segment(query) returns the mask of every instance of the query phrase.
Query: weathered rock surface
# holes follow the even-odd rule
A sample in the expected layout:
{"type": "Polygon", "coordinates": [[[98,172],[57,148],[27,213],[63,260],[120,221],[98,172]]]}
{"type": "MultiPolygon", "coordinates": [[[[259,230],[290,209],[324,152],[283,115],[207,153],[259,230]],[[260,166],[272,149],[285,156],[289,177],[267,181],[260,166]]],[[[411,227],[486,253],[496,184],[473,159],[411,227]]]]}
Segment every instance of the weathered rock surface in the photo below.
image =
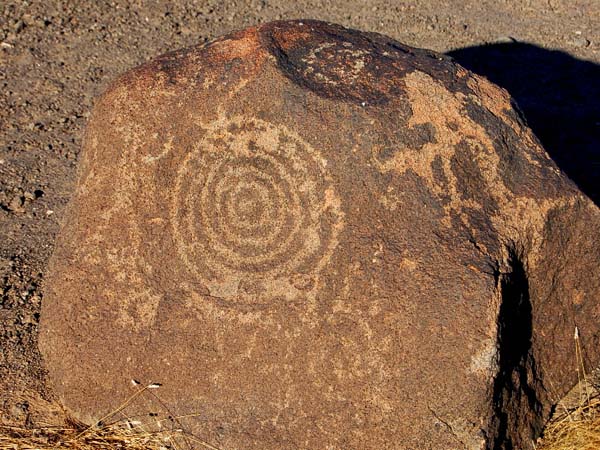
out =
{"type": "Polygon", "coordinates": [[[198,414],[181,420],[183,426],[218,448],[361,448],[444,449],[529,448],[553,405],[576,381],[573,347],[574,326],[578,325],[590,364],[598,361],[599,321],[600,212],[555,166],[513,108],[506,92],[435,53],[408,47],[381,35],[352,31],[320,21],[273,22],[165,56],[123,75],[99,100],[88,126],[78,187],[68,210],[46,282],[40,343],[52,381],[66,406],[84,421],[96,421],[131,395],[130,379],[163,383],[157,394],[170,411],[143,402],[134,404],[128,414],[153,408],[160,416],[198,414]]]}

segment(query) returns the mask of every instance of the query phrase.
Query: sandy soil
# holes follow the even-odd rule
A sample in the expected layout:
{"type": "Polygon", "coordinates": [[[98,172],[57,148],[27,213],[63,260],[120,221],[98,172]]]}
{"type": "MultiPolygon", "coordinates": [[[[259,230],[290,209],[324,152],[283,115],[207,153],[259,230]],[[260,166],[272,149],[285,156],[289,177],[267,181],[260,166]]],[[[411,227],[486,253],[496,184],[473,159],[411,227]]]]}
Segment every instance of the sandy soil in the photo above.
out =
{"type": "Polygon", "coordinates": [[[25,391],[51,398],[36,344],[37,327],[45,265],[51,252],[64,207],[73,189],[82,134],[93,100],[117,74],[164,52],[205,41],[232,30],[267,21],[285,18],[315,18],[337,22],[355,28],[384,33],[410,45],[448,52],[463,64],[507,88],[518,102],[530,124],[559,165],[598,203],[600,189],[595,185],[600,172],[600,3],[596,0],[449,0],[365,1],[351,0],[151,1],[4,1],[0,5],[0,414],[14,421],[26,421],[32,406],[21,398],[25,391]]]}

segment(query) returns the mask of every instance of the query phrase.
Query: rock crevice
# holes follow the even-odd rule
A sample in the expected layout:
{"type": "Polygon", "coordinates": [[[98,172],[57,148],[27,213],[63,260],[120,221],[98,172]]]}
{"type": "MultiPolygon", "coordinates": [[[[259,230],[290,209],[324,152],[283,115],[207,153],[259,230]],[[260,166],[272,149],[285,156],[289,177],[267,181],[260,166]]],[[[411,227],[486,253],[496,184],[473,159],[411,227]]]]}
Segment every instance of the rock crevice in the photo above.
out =
{"type": "Polygon", "coordinates": [[[516,250],[508,249],[507,269],[500,273],[496,273],[501,302],[499,308],[497,322],[497,372],[493,382],[492,415],[488,431],[488,448],[492,450],[508,450],[525,448],[539,437],[544,422],[543,411],[538,395],[544,391],[541,379],[538,374],[532,345],[533,327],[533,314],[527,275],[522,258],[516,250]],[[528,437],[530,442],[522,441],[528,437]]]}

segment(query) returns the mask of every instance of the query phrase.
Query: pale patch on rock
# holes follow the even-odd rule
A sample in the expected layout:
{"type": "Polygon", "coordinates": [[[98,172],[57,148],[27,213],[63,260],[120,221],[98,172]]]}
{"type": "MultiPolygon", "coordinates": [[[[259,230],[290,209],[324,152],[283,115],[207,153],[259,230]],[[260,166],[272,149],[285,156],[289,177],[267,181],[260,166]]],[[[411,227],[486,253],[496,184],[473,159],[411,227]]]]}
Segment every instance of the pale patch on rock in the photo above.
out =
{"type": "Polygon", "coordinates": [[[497,357],[497,345],[495,339],[486,339],[483,343],[481,347],[471,358],[471,363],[469,370],[473,373],[483,376],[485,378],[490,379],[494,376],[495,365],[497,357]]]}

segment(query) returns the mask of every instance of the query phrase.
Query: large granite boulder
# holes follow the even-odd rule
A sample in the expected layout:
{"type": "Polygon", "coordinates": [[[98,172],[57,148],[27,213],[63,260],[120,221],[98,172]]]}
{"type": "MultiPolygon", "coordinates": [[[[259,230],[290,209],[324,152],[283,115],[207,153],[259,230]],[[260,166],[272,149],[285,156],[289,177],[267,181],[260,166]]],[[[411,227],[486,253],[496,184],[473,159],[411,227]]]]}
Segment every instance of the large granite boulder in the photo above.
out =
{"type": "Polygon", "coordinates": [[[77,188],[68,210],[47,275],[40,338],[49,374],[62,401],[79,418],[93,423],[132,394],[130,379],[163,385],[157,393],[170,412],[156,404],[134,403],[127,414],[152,410],[160,416],[194,414],[179,421],[189,432],[222,449],[383,449],[531,448],[553,405],[576,381],[573,332],[578,325],[589,364],[597,364],[600,323],[600,211],[552,162],[522,120],[507,93],[437,53],[408,47],[384,36],[314,21],[287,21],[250,28],[203,45],[167,54],[120,77],[98,101],[88,125],[77,188]]]}

